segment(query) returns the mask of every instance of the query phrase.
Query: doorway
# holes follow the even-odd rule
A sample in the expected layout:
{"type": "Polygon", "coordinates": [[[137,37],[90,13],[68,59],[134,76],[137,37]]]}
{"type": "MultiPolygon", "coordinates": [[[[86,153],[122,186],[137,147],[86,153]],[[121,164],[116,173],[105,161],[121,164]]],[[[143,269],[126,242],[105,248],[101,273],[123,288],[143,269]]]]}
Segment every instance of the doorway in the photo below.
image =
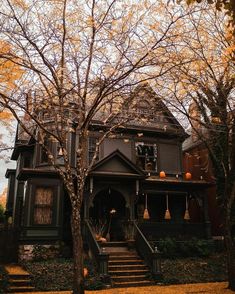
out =
{"type": "Polygon", "coordinates": [[[126,210],[126,201],[122,194],[119,192],[110,188],[109,189],[103,190],[96,194],[93,200],[93,207],[90,208],[90,217],[92,221],[96,234],[100,235],[105,238],[109,241],[122,241],[125,239],[124,228],[124,223],[126,219],[127,215],[126,210]]]}

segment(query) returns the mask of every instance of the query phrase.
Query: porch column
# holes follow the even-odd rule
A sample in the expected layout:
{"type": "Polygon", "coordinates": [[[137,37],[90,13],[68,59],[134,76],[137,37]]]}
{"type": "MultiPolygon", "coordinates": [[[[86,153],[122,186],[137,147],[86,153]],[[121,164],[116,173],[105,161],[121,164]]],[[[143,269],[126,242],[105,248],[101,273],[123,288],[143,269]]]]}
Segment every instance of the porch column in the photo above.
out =
{"type": "Polygon", "coordinates": [[[136,195],[132,193],[131,192],[130,199],[130,208],[129,206],[130,212],[130,220],[134,220],[135,218],[135,199],[136,195]]]}
{"type": "Polygon", "coordinates": [[[13,210],[13,216],[14,226],[16,227],[20,227],[21,223],[22,213],[22,208],[24,193],[24,181],[20,181],[18,182],[17,193],[15,195],[16,199],[15,200],[15,204],[13,210]]]}
{"type": "Polygon", "coordinates": [[[205,230],[205,234],[207,239],[211,239],[211,223],[209,218],[208,209],[208,199],[206,191],[204,191],[202,192],[203,208],[204,222],[205,230]]]}

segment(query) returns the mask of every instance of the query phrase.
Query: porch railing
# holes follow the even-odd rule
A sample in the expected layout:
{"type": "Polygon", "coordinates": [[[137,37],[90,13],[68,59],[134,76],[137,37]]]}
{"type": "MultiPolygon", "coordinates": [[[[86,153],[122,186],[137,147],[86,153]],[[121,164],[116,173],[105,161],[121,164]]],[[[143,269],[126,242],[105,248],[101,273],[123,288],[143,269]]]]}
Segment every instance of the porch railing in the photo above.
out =
{"type": "Polygon", "coordinates": [[[159,279],[162,277],[161,266],[161,254],[157,250],[153,249],[136,223],[137,222],[133,222],[133,225],[135,229],[135,240],[136,248],[140,255],[142,256],[149,267],[151,271],[152,275],[154,279],[159,279]]]}
{"type": "Polygon", "coordinates": [[[85,220],[85,234],[89,247],[98,267],[98,270],[101,278],[104,283],[109,284],[110,282],[110,277],[108,271],[108,266],[109,254],[105,252],[103,252],[95,238],[90,224],[88,220],[85,220]]]}

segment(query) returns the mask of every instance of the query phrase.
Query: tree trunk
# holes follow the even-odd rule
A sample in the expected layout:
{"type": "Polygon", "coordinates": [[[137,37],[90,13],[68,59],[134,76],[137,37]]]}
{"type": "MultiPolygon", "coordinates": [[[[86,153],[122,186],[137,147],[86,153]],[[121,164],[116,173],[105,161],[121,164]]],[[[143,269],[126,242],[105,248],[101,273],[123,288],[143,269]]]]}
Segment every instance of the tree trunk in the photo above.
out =
{"type": "Polygon", "coordinates": [[[231,189],[227,189],[227,199],[228,199],[226,207],[225,216],[225,241],[227,257],[227,264],[229,289],[230,289],[235,292],[235,249],[232,232],[232,217],[233,219],[232,212],[232,208],[234,204],[234,196],[235,184],[232,184],[232,185],[231,189]]]}
{"type": "Polygon", "coordinates": [[[228,272],[228,283],[229,283],[228,287],[233,291],[235,291],[235,248],[232,241],[232,243],[229,242],[227,246],[227,254],[228,272]]]}
{"type": "Polygon", "coordinates": [[[83,265],[83,242],[81,228],[81,216],[79,206],[75,205],[72,209],[72,216],[71,225],[72,229],[73,245],[73,263],[74,267],[73,288],[73,294],[85,294],[84,287],[83,265]]]}

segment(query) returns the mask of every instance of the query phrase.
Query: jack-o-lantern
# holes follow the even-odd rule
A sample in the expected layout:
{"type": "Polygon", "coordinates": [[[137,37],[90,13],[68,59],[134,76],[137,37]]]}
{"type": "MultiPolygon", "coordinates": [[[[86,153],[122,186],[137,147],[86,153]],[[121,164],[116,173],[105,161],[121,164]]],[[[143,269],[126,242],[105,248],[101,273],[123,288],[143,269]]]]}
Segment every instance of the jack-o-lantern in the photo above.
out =
{"type": "Polygon", "coordinates": [[[162,170],[159,174],[160,178],[165,178],[166,176],[165,172],[163,171],[162,170]]]}
{"type": "Polygon", "coordinates": [[[192,178],[192,174],[190,172],[186,172],[188,173],[185,173],[185,178],[186,180],[190,180],[192,178]]]}

